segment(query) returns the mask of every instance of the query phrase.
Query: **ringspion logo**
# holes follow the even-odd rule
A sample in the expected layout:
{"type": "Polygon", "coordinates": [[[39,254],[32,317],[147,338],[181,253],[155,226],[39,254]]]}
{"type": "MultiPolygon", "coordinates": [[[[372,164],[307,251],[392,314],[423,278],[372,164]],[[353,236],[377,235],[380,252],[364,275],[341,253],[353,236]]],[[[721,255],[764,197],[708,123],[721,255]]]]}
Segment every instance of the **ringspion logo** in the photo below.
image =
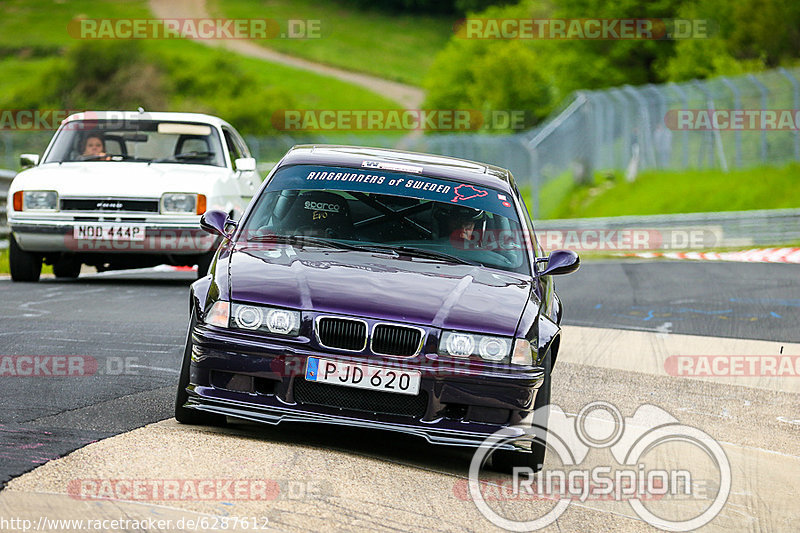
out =
{"type": "Polygon", "coordinates": [[[617,407],[603,400],[587,403],[576,415],[570,415],[556,405],[536,410],[531,427],[511,426],[499,430],[483,441],[473,456],[469,471],[468,494],[483,516],[496,526],[512,531],[535,531],[553,524],[574,501],[607,500],[628,504],[639,518],[657,528],[670,531],[690,531],[706,525],[717,516],[727,501],[732,485],[730,461],[719,443],[700,429],[682,424],[673,416],[655,405],[641,405],[630,417],[624,417],[617,407]],[[513,466],[510,492],[487,491],[488,485],[480,470],[494,453],[543,444],[547,446],[549,460],[538,472],[527,466],[513,466]],[[499,499],[527,503],[533,500],[546,500],[554,503],[547,511],[527,505],[512,516],[504,516],[505,508],[493,508],[486,502],[499,499]],[[612,461],[597,463],[589,458],[594,450],[608,450],[602,457],[611,457],[612,461]],[[688,500],[695,502],[692,506],[679,505],[688,500]],[[522,509],[533,515],[527,518],[522,509]]]}

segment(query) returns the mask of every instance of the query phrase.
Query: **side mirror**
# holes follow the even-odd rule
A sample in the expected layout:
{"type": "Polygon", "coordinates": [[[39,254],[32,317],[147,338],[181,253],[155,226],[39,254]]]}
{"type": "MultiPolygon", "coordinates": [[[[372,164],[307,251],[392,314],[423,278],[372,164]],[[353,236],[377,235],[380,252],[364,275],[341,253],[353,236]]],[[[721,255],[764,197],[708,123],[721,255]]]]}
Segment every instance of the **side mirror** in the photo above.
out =
{"type": "Polygon", "coordinates": [[[234,161],[234,166],[235,170],[242,172],[256,171],[256,158],[239,158],[234,161]]]}
{"type": "Polygon", "coordinates": [[[537,271],[539,262],[547,263],[546,268],[538,273],[540,276],[549,275],[559,275],[568,274],[577,271],[580,267],[580,260],[578,254],[571,250],[554,250],[548,257],[537,260],[537,271]]]}
{"type": "Polygon", "coordinates": [[[20,154],[20,166],[23,168],[29,168],[37,166],[39,162],[40,158],[38,154],[20,154]]]}
{"type": "Polygon", "coordinates": [[[219,210],[209,210],[201,216],[200,223],[201,228],[208,233],[220,235],[224,237],[229,237],[230,233],[226,232],[226,227],[230,224],[236,225],[236,222],[231,220],[226,212],[219,210]]]}

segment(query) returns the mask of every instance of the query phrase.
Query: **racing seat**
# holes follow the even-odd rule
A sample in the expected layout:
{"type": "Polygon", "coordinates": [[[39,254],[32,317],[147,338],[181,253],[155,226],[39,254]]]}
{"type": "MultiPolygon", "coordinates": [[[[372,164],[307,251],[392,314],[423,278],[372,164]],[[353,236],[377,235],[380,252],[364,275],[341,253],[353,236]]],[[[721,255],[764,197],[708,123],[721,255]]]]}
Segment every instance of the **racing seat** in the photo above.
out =
{"type": "Polygon", "coordinates": [[[299,194],[280,222],[281,233],[292,235],[299,235],[343,239],[351,239],[354,231],[347,201],[340,195],[325,191],[306,191],[299,194]]]}

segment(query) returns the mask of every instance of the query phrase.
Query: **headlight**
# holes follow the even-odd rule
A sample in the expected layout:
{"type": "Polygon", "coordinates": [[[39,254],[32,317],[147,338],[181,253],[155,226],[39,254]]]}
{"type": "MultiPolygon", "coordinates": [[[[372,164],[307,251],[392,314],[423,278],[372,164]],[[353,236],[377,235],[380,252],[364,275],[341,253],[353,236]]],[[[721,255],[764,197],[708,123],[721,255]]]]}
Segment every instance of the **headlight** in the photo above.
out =
{"type": "Polygon", "coordinates": [[[477,356],[484,360],[494,362],[499,362],[508,358],[510,351],[511,343],[511,339],[503,337],[488,336],[457,332],[445,331],[442,336],[439,349],[439,354],[454,357],[464,358],[472,356],[477,356]]]}
{"type": "MultiPolygon", "coordinates": [[[[58,193],[54,191],[24,191],[22,194],[22,211],[56,211],[58,208],[58,193]]],[[[15,201],[14,204],[16,210],[17,202],[15,201]]],[[[16,196],[20,193],[15,193],[15,200],[16,196]]]]}
{"type": "Polygon", "coordinates": [[[237,328],[257,331],[256,330],[283,335],[298,336],[301,319],[301,314],[297,311],[275,308],[238,304],[232,304],[232,311],[233,320],[231,326],[237,328]]]}
{"type": "Polygon", "coordinates": [[[475,341],[474,336],[466,334],[447,332],[443,338],[447,354],[456,357],[468,357],[474,353],[475,341]]]}
{"type": "Polygon", "coordinates": [[[496,337],[483,337],[480,342],[478,352],[481,358],[491,361],[501,361],[509,355],[510,343],[507,339],[496,337]]]}
{"type": "Polygon", "coordinates": [[[160,204],[160,212],[163,214],[203,214],[206,210],[206,197],[201,194],[177,193],[167,193],[162,196],[160,204]]]}

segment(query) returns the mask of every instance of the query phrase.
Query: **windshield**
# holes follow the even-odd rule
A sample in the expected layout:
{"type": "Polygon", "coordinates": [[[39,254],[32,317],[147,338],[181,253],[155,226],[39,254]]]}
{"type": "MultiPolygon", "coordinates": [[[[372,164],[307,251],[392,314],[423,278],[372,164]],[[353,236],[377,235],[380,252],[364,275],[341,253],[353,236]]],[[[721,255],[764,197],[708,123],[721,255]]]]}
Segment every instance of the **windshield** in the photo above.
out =
{"type": "Polygon", "coordinates": [[[129,161],[151,163],[172,163],[226,166],[219,136],[215,128],[207,124],[146,120],[93,120],[70,121],[60,129],[44,162],[51,163],[82,161],[102,162],[111,161],[129,161]]]}
{"type": "Polygon", "coordinates": [[[302,246],[323,246],[408,256],[453,263],[473,264],[530,275],[524,236],[514,207],[507,195],[492,189],[419,175],[360,169],[298,165],[278,170],[239,231],[239,240],[251,242],[282,242],[302,246]]]}

